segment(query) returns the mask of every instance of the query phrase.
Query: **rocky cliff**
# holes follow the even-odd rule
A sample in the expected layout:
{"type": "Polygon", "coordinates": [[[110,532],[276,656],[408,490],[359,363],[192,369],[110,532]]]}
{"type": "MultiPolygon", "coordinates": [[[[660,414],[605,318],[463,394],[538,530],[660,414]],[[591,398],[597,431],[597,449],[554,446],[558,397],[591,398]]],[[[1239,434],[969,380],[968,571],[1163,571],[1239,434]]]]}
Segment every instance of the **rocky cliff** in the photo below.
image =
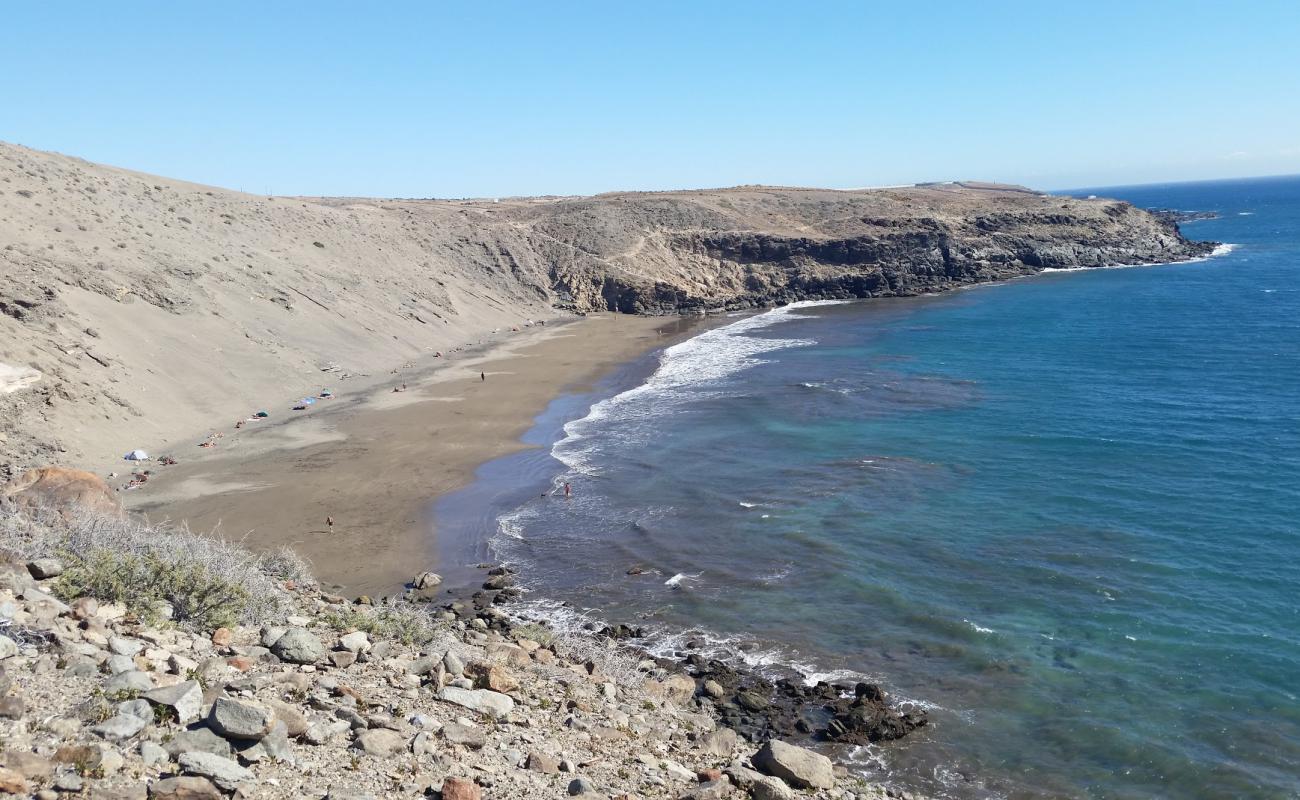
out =
{"type": "Polygon", "coordinates": [[[1203,255],[1212,245],[1186,241],[1173,223],[1114,200],[1074,200],[999,185],[949,184],[862,191],[746,187],[722,190],[469,201],[264,197],[161,178],[0,143],[0,471],[56,460],[76,465],[133,447],[140,437],[191,433],[287,392],[304,391],[330,374],[378,372],[542,317],[601,310],[658,314],[752,307],[800,299],[912,295],[1033,273],[1046,267],[1084,267],[1176,261],[1203,255]]]}
{"type": "Polygon", "coordinates": [[[1186,241],[1173,224],[1118,200],[1074,200],[1007,186],[945,184],[869,191],[840,191],[757,187],[660,194],[618,194],[541,203],[530,201],[509,204],[496,213],[529,230],[528,251],[541,254],[549,266],[548,279],[559,303],[581,310],[606,309],[635,313],[665,313],[760,306],[802,299],[907,296],[1031,274],[1045,268],[1095,267],[1177,261],[1207,254],[1214,244],[1186,241]]]}

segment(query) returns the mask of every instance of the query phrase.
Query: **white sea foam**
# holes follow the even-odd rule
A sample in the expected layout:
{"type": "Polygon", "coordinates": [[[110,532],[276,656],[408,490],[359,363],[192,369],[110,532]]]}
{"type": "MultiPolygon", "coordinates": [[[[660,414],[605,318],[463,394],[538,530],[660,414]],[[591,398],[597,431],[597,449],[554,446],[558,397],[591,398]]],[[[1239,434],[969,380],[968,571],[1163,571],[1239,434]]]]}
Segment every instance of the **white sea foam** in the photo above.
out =
{"type": "MultiPolygon", "coordinates": [[[[825,669],[810,662],[796,651],[782,647],[754,647],[754,642],[739,636],[725,636],[701,629],[674,630],[661,626],[648,626],[648,636],[634,643],[653,657],[673,659],[683,652],[691,652],[709,660],[718,660],[751,670],[770,679],[797,676],[805,685],[812,686],[820,682],[847,684],[862,682],[886,683],[881,677],[849,669],[825,669]]],[[[559,634],[570,634],[598,630],[608,624],[593,611],[580,609],[559,601],[526,596],[523,600],[505,607],[509,614],[520,619],[544,622],[559,634]]],[[[968,720],[971,712],[950,709],[939,704],[910,697],[891,690],[892,701],[899,706],[953,714],[968,720]]]]}
{"type": "Polygon", "coordinates": [[[1094,267],[1045,268],[1040,272],[1048,273],[1079,272],[1110,269],[1125,269],[1145,267],[1173,266],[1178,265],[1204,262],[1212,258],[1223,256],[1233,251],[1238,246],[1233,243],[1223,243],[1218,245],[1207,255],[1179,261],[1147,264],[1130,264],[1094,267]]]}
{"type": "Polygon", "coordinates": [[[968,619],[963,619],[964,622],[977,632],[983,634],[992,634],[996,632],[994,629],[981,626],[974,622],[968,619]]]}
{"type": "Polygon", "coordinates": [[[665,349],[655,372],[641,385],[594,404],[584,418],[567,423],[564,427],[565,436],[552,447],[552,455],[574,472],[590,476],[598,474],[595,464],[600,444],[593,434],[606,424],[618,423],[622,448],[654,433],[634,423],[663,413],[665,405],[711,397],[710,385],[739,372],[767,362],[759,356],[779,350],[815,344],[812,340],[771,338],[746,335],[798,317],[791,312],[848,301],[801,301],[744,318],[724,326],[715,328],[665,349]]]}
{"type": "Polygon", "coordinates": [[[683,583],[700,577],[703,573],[690,574],[684,573],[677,573],[664,582],[664,585],[676,588],[681,587],[683,583]]]}

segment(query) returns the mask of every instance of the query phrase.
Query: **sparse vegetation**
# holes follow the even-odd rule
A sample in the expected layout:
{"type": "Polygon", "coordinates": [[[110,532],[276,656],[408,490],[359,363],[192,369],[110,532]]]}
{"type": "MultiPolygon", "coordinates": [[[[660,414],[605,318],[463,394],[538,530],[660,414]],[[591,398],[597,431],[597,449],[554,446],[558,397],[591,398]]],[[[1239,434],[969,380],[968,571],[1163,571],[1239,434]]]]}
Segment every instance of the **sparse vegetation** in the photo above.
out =
{"type": "Polygon", "coordinates": [[[544,647],[548,647],[554,642],[556,635],[554,631],[540,624],[532,622],[524,622],[515,627],[514,632],[516,639],[527,639],[536,642],[544,647]]]}
{"type": "Polygon", "coordinates": [[[393,605],[369,606],[344,606],[335,611],[326,611],[321,618],[326,624],[341,632],[355,630],[364,631],[373,638],[396,640],[408,645],[424,645],[447,631],[447,627],[436,619],[425,607],[407,603],[398,603],[393,605]]]}
{"type": "Polygon", "coordinates": [[[68,517],[45,511],[30,512],[0,512],[0,551],[20,560],[54,556],[65,563],[65,571],[55,585],[55,591],[65,599],[87,596],[124,605],[130,613],[150,624],[168,620],[191,629],[204,630],[235,624],[260,624],[280,612],[288,598],[287,583],[310,583],[310,572],[304,561],[289,550],[261,555],[220,539],[197,535],[183,528],[141,523],[124,517],[84,513],[68,517]]]}

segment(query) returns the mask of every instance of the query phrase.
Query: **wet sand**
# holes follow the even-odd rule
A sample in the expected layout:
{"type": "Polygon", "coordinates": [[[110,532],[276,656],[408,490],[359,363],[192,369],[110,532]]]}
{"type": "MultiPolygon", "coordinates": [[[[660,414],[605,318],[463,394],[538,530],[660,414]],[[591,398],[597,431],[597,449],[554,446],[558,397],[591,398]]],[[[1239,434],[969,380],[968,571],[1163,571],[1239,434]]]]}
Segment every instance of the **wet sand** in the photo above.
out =
{"type": "Polygon", "coordinates": [[[308,559],[324,586],[349,594],[390,595],[419,571],[435,569],[435,533],[427,512],[434,498],[468,484],[480,464],[526,447],[519,439],[553,398],[565,391],[581,389],[622,363],[682,337],[701,322],[695,319],[595,315],[568,323],[528,329],[478,354],[457,353],[430,366],[406,371],[358,396],[321,401],[281,422],[251,423],[237,432],[226,426],[218,445],[171,467],[159,467],[144,488],[121,495],[125,505],[157,521],[165,518],[263,550],[289,546],[308,559]],[[327,515],[335,520],[332,532],[326,525],[327,515]],[[407,391],[391,392],[404,381],[407,391]]]}

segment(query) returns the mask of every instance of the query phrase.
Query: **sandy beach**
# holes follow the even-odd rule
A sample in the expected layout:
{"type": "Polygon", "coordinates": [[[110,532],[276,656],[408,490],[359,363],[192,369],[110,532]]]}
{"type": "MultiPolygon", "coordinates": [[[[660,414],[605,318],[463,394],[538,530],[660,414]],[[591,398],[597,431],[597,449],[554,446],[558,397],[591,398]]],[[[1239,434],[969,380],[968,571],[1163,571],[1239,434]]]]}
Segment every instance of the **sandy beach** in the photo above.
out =
{"type": "Polygon", "coordinates": [[[431,501],[470,482],[478,465],[523,448],[520,438],[551,399],[567,389],[580,389],[617,365],[670,342],[702,323],[697,319],[594,315],[571,322],[529,329],[478,354],[458,354],[429,368],[421,364],[358,396],[323,401],[285,421],[250,424],[237,432],[226,425],[217,448],[195,452],[173,467],[157,467],[145,487],[120,494],[126,506],[155,520],[167,519],[260,549],[289,546],[310,560],[318,576],[330,589],[351,594],[389,595],[420,570],[434,569],[434,531],[426,512],[431,501]],[[325,523],[328,515],[336,521],[332,533],[325,523]],[[405,392],[391,391],[405,382],[405,392]]]}

